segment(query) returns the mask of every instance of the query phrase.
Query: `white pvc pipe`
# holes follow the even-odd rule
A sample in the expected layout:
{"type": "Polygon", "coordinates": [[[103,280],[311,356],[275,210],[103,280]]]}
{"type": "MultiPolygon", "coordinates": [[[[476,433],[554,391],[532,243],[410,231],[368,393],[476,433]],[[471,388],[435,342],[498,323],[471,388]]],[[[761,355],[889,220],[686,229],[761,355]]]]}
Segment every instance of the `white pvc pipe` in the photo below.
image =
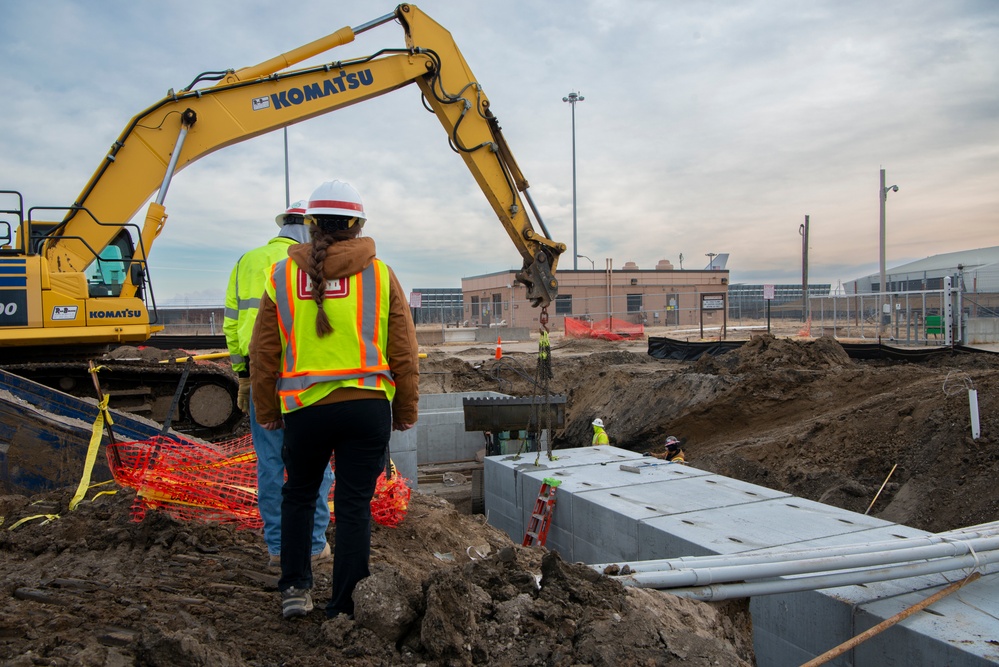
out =
{"type": "Polygon", "coordinates": [[[999,551],[992,551],[984,554],[970,555],[921,563],[915,563],[871,570],[860,570],[843,573],[742,583],[718,584],[709,586],[669,589],[669,594],[706,601],[711,601],[814,590],[920,576],[990,564],[999,562],[999,551]]]}
{"type": "Polygon", "coordinates": [[[980,424],[980,419],[977,390],[973,389],[969,389],[969,403],[971,423],[972,437],[975,441],[981,436],[980,424]]]}
{"type": "Polygon", "coordinates": [[[890,564],[901,564],[917,560],[940,559],[999,550],[999,536],[974,540],[956,541],[897,550],[763,563],[696,568],[682,570],[642,572],[614,578],[626,585],[649,587],[658,589],[775,577],[818,572],[828,572],[890,564]]]}
{"type": "MultiPolygon", "coordinates": [[[[999,521],[947,532],[925,536],[839,546],[814,547],[810,549],[757,551],[729,554],[634,561],[626,562],[632,572],[642,572],[668,570],[682,570],[697,567],[740,565],[795,560],[805,558],[847,555],[877,551],[897,550],[945,542],[952,539],[973,539],[990,537],[999,535],[999,521]]],[[[609,567],[622,565],[624,563],[605,563],[590,565],[593,569],[602,572],[609,567]]]]}

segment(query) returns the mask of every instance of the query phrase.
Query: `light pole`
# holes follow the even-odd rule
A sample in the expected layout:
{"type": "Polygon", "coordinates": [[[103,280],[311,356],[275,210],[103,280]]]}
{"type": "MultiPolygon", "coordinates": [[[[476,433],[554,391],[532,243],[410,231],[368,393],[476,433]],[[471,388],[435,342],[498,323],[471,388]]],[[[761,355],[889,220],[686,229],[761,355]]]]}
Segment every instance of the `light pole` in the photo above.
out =
{"type": "Polygon", "coordinates": [[[809,216],[806,214],[804,223],[799,226],[799,233],[802,237],[802,282],[803,302],[802,321],[807,322],[810,312],[810,305],[808,289],[808,247],[809,225],[809,216]]]}
{"type": "Polygon", "coordinates": [[[591,270],[595,270],[595,265],[593,260],[586,256],[581,254],[577,254],[576,257],[578,258],[582,258],[586,259],[591,262],[591,270]]]}
{"type": "Polygon", "coordinates": [[[709,257],[709,265],[708,270],[713,270],[713,257],[717,255],[717,253],[710,252],[705,255],[709,257]]]}
{"type": "Polygon", "coordinates": [[[563,102],[569,102],[571,107],[572,127],[572,191],[573,213],[573,241],[574,261],[573,270],[578,270],[578,265],[576,251],[578,250],[577,239],[576,190],[576,159],[575,136],[575,104],[584,100],[585,98],[576,92],[570,92],[568,96],[563,97],[563,102]]]}
{"type": "Polygon", "coordinates": [[[883,306],[887,294],[886,283],[886,233],[885,214],[887,194],[889,190],[897,192],[899,188],[896,184],[888,187],[885,186],[885,169],[880,169],[880,185],[879,189],[880,211],[880,292],[878,320],[879,324],[878,331],[881,331],[883,324],[883,306]]]}

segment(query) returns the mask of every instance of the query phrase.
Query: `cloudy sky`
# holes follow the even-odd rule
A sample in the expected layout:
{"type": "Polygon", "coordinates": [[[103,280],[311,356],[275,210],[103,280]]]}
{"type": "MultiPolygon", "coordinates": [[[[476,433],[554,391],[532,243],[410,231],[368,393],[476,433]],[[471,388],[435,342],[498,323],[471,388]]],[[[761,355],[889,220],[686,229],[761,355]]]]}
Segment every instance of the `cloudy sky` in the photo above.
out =
{"type": "MultiPolygon", "coordinates": [[[[586,98],[576,106],[578,252],[603,269],[606,259],[652,269],[661,258],[689,269],[707,266],[706,253],[728,253],[732,283],[801,282],[802,242],[798,227],[810,216],[809,282],[833,284],[879,271],[879,169],[900,189],[887,197],[887,262],[889,267],[942,252],[999,245],[999,3],[994,0],[908,1],[680,0],[569,0],[486,2],[467,0],[424,0],[416,5],[450,31],[487,95],[552,236],[570,245],[558,268],[572,268],[572,110],[561,98],[576,90],[586,98]]],[[[130,118],[204,71],[251,66],[345,26],[355,27],[395,9],[369,1],[221,2],[17,0],[5,3],[0,31],[0,119],[0,188],[21,191],[27,206],[71,205],[130,118]]],[[[381,257],[392,265],[406,288],[458,287],[461,277],[520,267],[521,259],[433,115],[425,111],[414,85],[288,128],[291,200],[307,197],[321,181],[341,177],[361,191],[381,257]]],[[[275,234],[273,216],[285,208],[284,133],[279,130],[204,157],[175,176],[165,202],[170,219],[150,255],[157,301],[221,302],[229,272],[239,255],[275,234]]],[[[306,63],[351,58],[405,45],[402,28],[394,22],[360,35],[355,42],[306,63]]]]}

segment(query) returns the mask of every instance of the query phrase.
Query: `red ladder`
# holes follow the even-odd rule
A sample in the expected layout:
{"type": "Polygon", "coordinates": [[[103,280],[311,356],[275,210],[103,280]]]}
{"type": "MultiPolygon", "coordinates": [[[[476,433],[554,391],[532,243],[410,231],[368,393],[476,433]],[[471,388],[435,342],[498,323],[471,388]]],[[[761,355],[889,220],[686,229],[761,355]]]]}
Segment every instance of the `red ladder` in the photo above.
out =
{"type": "Polygon", "coordinates": [[[541,547],[545,545],[555,502],[555,491],[562,481],[551,478],[544,478],[522,545],[527,546],[537,545],[541,547]]]}

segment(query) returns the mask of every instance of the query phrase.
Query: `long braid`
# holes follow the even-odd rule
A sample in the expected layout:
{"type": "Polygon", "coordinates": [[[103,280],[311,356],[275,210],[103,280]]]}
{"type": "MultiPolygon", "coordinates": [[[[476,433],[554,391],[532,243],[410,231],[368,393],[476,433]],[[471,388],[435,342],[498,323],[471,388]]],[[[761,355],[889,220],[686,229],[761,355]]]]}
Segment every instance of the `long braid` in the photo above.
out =
{"type": "Polygon", "coordinates": [[[317,226],[313,228],[312,249],[310,256],[310,265],[307,270],[312,282],[312,297],[318,308],[315,323],[317,335],[321,338],[333,333],[333,328],[323,307],[323,303],[325,298],[326,280],[323,274],[323,267],[328,247],[334,242],[333,237],[317,226]]]}
{"type": "Polygon", "coordinates": [[[318,308],[315,324],[317,335],[321,338],[333,333],[334,329],[323,306],[325,297],[326,281],[323,271],[323,267],[329,246],[337,242],[354,238],[360,234],[360,225],[354,225],[346,229],[340,228],[347,222],[338,220],[332,220],[328,221],[321,219],[312,226],[311,252],[307,272],[312,282],[312,297],[318,308]]]}

